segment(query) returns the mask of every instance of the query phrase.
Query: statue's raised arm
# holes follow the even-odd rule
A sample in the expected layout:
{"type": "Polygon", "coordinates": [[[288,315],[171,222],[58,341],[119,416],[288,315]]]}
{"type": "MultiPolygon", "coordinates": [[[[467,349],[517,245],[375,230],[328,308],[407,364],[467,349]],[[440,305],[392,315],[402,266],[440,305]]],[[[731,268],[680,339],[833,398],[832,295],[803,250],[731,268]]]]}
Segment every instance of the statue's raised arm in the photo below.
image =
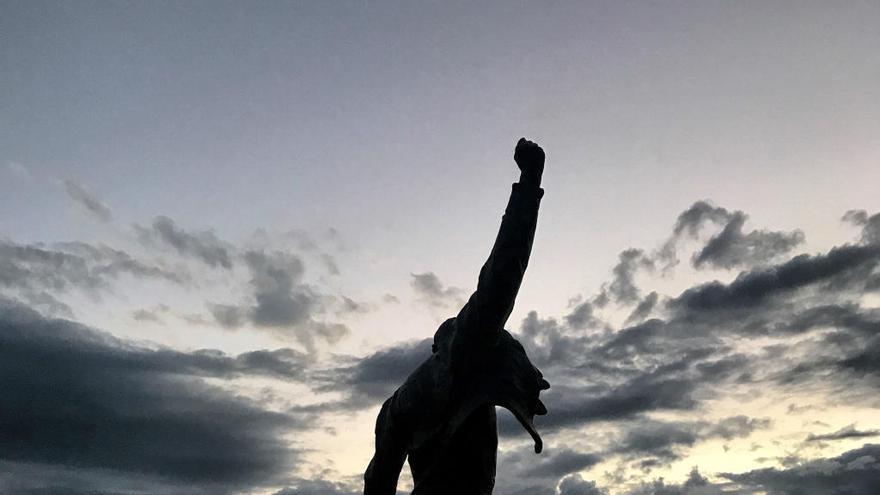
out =
{"type": "Polygon", "coordinates": [[[455,319],[457,330],[453,353],[467,352],[469,348],[482,343],[491,344],[497,339],[513,308],[529,259],[536,227],[539,203],[544,191],[540,188],[545,156],[542,147],[522,137],[516,145],[514,159],[521,172],[520,181],[512,185],[512,192],[494,245],[490,255],[480,271],[477,288],[455,319]]]}

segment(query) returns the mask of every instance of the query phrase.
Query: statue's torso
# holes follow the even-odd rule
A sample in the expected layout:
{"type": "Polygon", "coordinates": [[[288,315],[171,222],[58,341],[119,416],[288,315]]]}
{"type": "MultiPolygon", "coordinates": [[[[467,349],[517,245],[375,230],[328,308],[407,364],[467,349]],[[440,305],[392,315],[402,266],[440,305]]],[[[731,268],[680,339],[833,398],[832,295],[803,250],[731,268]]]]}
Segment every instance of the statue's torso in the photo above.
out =
{"type": "Polygon", "coordinates": [[[464,495],[491,495],[494,484],[496,466],[497,438],[496,418],[494,406],[486,404],[473,411],[455,432],[444,448],[436,449],[434,443],[444,440],[439,435],[420,447],[409,452],[409,461],[414,481],[413,495],[436,495],[453,493],[464,495]]]}

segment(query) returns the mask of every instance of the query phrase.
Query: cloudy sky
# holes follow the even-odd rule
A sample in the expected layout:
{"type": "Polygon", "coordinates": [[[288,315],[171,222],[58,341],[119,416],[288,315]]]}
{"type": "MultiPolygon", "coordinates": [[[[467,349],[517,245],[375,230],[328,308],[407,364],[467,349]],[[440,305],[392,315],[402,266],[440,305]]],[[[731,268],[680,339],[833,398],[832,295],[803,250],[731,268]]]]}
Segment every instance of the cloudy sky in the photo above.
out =
{"type": "Polygon", "coordinates": [[[550,413],[537,421],[547,447],[536,457],[529,437],[503,412],[496,494],[647,495],[875,493],[880,467],[880,92],[880,5],[876,2],[260,2],[1,2],[0,16],[0,491],[7,493],[195,494],[222,493],[348,495],[361,491],[360,478],[372,453],[372,427],[380,403],[430,351],[429,337],[473,290],[517,172],[511,154],[519,136],[537,140],[547,151],[544,196],[530,268],[508,326],[552,384],[544,400],[550,413]]]}

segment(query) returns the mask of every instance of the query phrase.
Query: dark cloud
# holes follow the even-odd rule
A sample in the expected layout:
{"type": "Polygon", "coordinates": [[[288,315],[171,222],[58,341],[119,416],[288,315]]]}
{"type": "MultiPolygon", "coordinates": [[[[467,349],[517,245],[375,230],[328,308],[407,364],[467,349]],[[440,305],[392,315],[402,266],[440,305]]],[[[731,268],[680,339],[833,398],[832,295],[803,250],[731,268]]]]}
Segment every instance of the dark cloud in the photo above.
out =
{"type": "Polygon", "coordinates": [[[789,252],[804,241],[804,234],[800,231],[794,231],[789,233],[760,230],[754,230],[747,233],[743,233],[743,226],[748,216],[743,213],[738,211],[731,214],[729,220],[720,233],[711,238],[703,248],[693,258],[694,267],[700,268],[707,265],[717,268],[729,269],[741,266],[747,266],[765,263],[781,255],[789,252]]]}
{"type": "Polygon", "coordinates": [[[834,364],[839,370],[848,372],[858,376],[872,375],[876,377],[880,375],[880,335],[875,335],[865,340],[861,345],[849,350],[841,359],[837,360],[834,364]]]}
{"type": "Polygon", "coordinates": [[[0,460],[12,463],[26,463],[33,469],[74,469],[82,476],[94,472],[85,484],[91,492],[113,491],[108,486],[100,487],[102,476],[140,478],[146,483],[173,484],[178,494],[209,490],[218,493],[278,482],[297,455],[282,439],[283,435],[307,425],[300,418],[264,409],[257,404],[218,387],[208,385],[199,378],[259,375],[301,380],[305,357],[293,350],[251,352],[233,357],[214,351],[183,352],[144,348],[65,320],[47,319],[6,299],[0,302],[0,387],[3,391],[3,406],[0,410],[0,460]]]}
{"type": "Polygon", "coordinates": [[[697,239],[704,228],[711,224],[722,228],[692,257],[692,265],[697,268],[709,267],[727,269],[760,265],[770,262],[780,256],[788,253],[804,241],[804,234],[798,230],[787,232],[760,230],[742,231],[748,216],[740,210],[732,211],[714,205],[706,201],[698,201],[680,214],[673,228],[673,233],[656,254],[657,261],[668,268],[675,265],[678,261],[677,246],[681,239],[697,239]]]}
{"type": "Polygon", "coordinates": [[[687,410],[693,408],[696,403],[692,396],[696,384],[693,379],[664,377],[653,374],[641,375],[618,386],[588,386],[575,388],[555,387],[546,393],[546,403],[555,405],[547,414],[536,421],[537,427],[548,430],[581,425],[598,421],[622,420],[645,412],[659,410],[687,410]]]}
{"type": "Polygon", "coordinates": [[[857,289],[863,289],[865,279],[877,265],[880,260],[880,246],[870,245],[845,245],[831,249],[827,254],[811,256],[807,255],[799,255],[784,263],[765,269],[760,269],[742,273],[729,285],[717,281],[708,283],[686,290],[670,304],[674,307],[693,311],[706,311],[744,308],[757,306],[778,295],[782,295],[809,286],[823,283],[841,287],[856,285],[857,289]]]}
{"type": "Polygon", "coordinates": [[[73,467],[55,464],[8,461],[0,460],[0,493],[18,495],[127,495],[148,493],[152,495],[205,495],[235,493],[239,491],[219,484],[195,484],[187,486],[175,480],[101,468],[73,467]]]}
{"type": "Polygon", "coordinates": [[[755,470],[740,474],[725,473],[721,476],[737,483],[764,490],[769,495],[873,495],[877,493],[877,484],[880,479],[880,445],[867,444],[860,448],[846,452],[837,457],[818,459],[801,463],[787,469],[770,468],[755,470]]]}
{"type": "Polygon", "coordinates": [[[822,441],[842,440],[846,439],[861,438],[880,436],[880,430],[858,430],[853,424],[831,433],[821,434],[810,434],[806,437],[805,441],[809,442],[822,441]]]}
{"type": "Polygon", "coordinates": [[[455,287],[445,287],[434,272],[426,272],[419,274],[411,273],[411,286],[422,301],[429,305],[444,308],[452,307],[463,304],[463,289],[455,287]]]}
{"type": "Polygon", "coordinates": [[[324,392],[332,391],[345,393],[345,400],[331,407],[348,408],[356,408],[370,407],[387,399],[421,363],[431,355],[432,338],[419,341],[405,342],[381,350],[360,359],[352,359],[352,363],[319,372],[315,376],[315,389],[324,392]]]}
{"type": "Polygon", "coordinates": [[[65,190],[69,197],[73,199],[75,203],[97,219],[103,222],[108,222],[112,220],[112,212],[110,208],[98,199],[84,187],[73,180],[68,179],[63,182],[65,190]]]}
{"type": "Polygon", "coordinates": [[[695,424],[682,422],[669,422],[647,421],[629,429],[621,440],[617,444],[616,452],[626,454],[630,456],[659,458],[668,461],[674,460],[680,457],[675,449],[679,446],[692,446],[699,439],[698,430],[699,426],[695,424]]]}
{"type": "Polygon", "coordinates": [[[168,246],[172,248],[178,253],[198,260],[214,268],[221,267],[227,269],[232,268],[232,260],[231,247],[217,238],[213,231],[189,232],[179,228],[171,218],[164,216],[160,216],[155,218],[150,227],[144,227],[136,224],[134,227],[141,241],[149,247],[156,246],[168,246]]]}
{"type": "Polygon", "coordinates": [[[658,251],[656,257],[667,270],[678,263],[677,243],[683,238],[697,238],[704,224],[711,223],[722,225],[726,223],[730,214],[725,208],[715,206],[706,201],[697,201],[679,215],[673,228],[673,233],[658,251]]]}
{"type": "Polygon", "coordinates": [[[541,456],[536,456],[532,453],[526,452],[522,455],[529,456],[524,460],[526,465],[519,470],[519,475],[530,478],[543,478],[558,479],[568,474],[589,468],[601,462],[602,457],[593,453],[585,453],[566,448],[552,450],[541,456]]]}

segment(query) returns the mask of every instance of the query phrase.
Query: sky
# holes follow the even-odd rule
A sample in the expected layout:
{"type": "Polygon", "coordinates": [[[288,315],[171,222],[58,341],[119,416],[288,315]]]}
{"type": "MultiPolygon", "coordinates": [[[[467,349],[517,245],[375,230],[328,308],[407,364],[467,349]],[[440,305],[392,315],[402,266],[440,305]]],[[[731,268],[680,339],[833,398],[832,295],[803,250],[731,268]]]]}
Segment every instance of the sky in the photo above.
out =
{"type": "MultiPolygon", "coordinates": [[[[532,454],[529,438],[502,409],[496,493],[564,495],[869,494],[880,475],[880,194],[880,6],[875,2],[68,2],[0,1],[0,391],[0,491],[7,493],[211,493],[349,495],[361,491],[379,405],[431,351],[428,338],[473,292],[518,171],[511,157],[521,135],[545,148],[544,194],[530,266],[508,325],[553,387],[543,395],[549,414],[535,422],[547,445],[543,454],[532,454]]],[[[398,490],[412,489],[406,466],[398,490]]]]}

